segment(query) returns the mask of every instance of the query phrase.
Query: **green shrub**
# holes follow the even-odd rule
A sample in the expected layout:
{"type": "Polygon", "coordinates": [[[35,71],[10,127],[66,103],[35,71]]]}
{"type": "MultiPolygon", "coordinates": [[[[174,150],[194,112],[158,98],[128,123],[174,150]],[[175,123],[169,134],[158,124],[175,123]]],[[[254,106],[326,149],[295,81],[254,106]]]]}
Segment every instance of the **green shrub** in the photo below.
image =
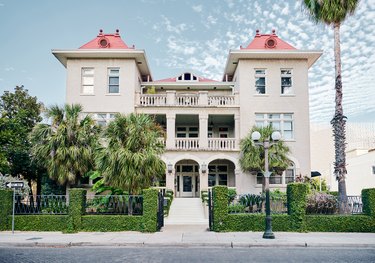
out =
{"type": "Polygon", "coordinates": [[[213,200],[214,204],[213,209],[213,230],[216,231],[225,231],[226,229],[225,223],[227,222],[228,214],[228,188],[225,186],[215,186],[212,188],[213,194],[213,200]]]}
{"type": "Polygon", "coordinates": [[[31,215],[15,215],[15,230],[26,231],[66,231],[67,227],[68,219],[69,215],[40,215],[35,214],[31,215]]]}
{"type": "Polygon", "coordinates": [[[13,191],[11,190],[5,189],[7,190],[0,190],[0,231],[7,230],[11,229],[11,218],[13,206],[13,191]]]}
{"type": "Polygon", "coordinates": [[[201,193],[201,197],[202,203],[203,203],[207,204],[208,202],[208,191],[206,190],[202,190],[201,193]]]}
{"type": "Polygon", "coordinates": [[[73,189],[69,189],[69,209],[68,207],[69,222],[67,232],[76,232],[80,230],[81,228],[81,219],[85,212],[85,208],[86,196],[87,191],[85,189],[75,188],[71,188],[73,189]]]}
{"type": "Polygon", "coordinates": [[[106,231],[110,232],[115,231],[143,231],[143,216],[115,215],[86,215],[82,217],[82,226],[81,231],[100,231],[104,232],[106,231]]]}
{"type": "Polygon", "coordinates": [[[233,201],[237,195],[236,190],[237,189],[229,188],[228,189],[228,203],[234,202],[233,201]]]}
{"type": "Polygon", "coordinates": [[[369,216],[375,217],[375,188],[370,188],[372,189],[364,189],[363,188],[362,193],[363,213],[369,216]]]}
{"type": "Polygon", "coordinates": [[[375,232],[375,222],[374,218],[368,216],[362,215],[306,215],[306,230],[314,232],[375,232]]]}
{"type": "Polygon", "coordinates": [[[229,215],[231,213],[244,213],[245,211],[245,206],[241,204],[230,204],[228,207],[228,211],[229,215]]]}
{"type": "Polygon", "coordinates": [[[143,190],[143,206],[142,231],[149,232],[156,232],[157,230],[157,223],[158,201],[158,189],[154,189],[150,188],[152,189],[147,189],[143,190]]]}
{"type": "Polygon", "coordinates": [[[309,190],[308,185],[304,183],[291,183],[287,185],[288,214],[290,215],[292,227],[297,231],[305,231],[305,219],[307,202],[306,197],[309,190]]]}
{"type": "MultiPolygon", "coordinates": [[[[229,214],[227,219],[226,228],[224,231],[265,231],[265,214],[253,214],[249,213],[249,214],[244,213],[242,214],[229,214]]],[[[292,231],[290,220],[290,216],[283,214],[276,215],[272,215],[272,227],[274,231],[292,231]]]]}

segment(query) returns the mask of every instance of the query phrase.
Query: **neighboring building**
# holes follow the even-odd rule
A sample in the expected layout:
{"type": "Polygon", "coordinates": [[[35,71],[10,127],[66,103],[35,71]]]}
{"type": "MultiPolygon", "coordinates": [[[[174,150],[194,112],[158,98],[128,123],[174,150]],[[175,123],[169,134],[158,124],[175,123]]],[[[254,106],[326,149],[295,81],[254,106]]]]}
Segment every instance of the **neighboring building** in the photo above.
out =
{"type": "MultiPolygon", "coordinates": [[[[375,147],[375,123],[347,123],[346,128],[346,155],[347,173],[346,186],[348,195],[359,195],[363,188],[375,187],[375,176],[372,169],[375,165],[375,155],[373,150],[375,147]]],[[[311,169],[318,171],[322,174],[322,179],[325,179],[330,190],[334,191],[338,191],[338,183],[336,180],[334,173],[334,166],[333,164],[335,159],[334,146],[334,140],[331,126],[327,124],[311,124],[311,169]]]]}
{"type": "Polygon", "coordinates": [[[117,112],[128,114],[132,112],[149,114],[155,116],[156,121],[166,129],[166,151],[162,158],[166,164],[167,170],[165,181],[167,188],[174,189],[177,197],[198,197],[201,191],[215,185],[224,185],[237,188],[237,193],[259,193],[261,189],[261,180],[255,175],[242,172],[238,162],[240,153],[239,148],[240,139],[245,137],[253,126],[271,124],[280,131],[291,151],[291,166],[282,176],[274,175],[270,179],[271,187],[283,189],[289,181],[293,181],[296,174],[310,174],[310,142],[308,86],[308,70],[321,55],[321,51],[298,50],[282,40],[275,34],[260,34],[258,30],[253,40],[247,47],[237,50],[230,50],[224,72],[222,81],[211,80],[187,71],[175,77],[161,80],[154,80],[151,74],[144,50],[128,47],[122,40],[117,29],[116,34],[105,34],[101,31],[96,38],[76,50],[53,50],[53,54],[67,69],[67,103],[80,103],[87,114],[91,114],[102,125],[106,125],[117,112]]]}

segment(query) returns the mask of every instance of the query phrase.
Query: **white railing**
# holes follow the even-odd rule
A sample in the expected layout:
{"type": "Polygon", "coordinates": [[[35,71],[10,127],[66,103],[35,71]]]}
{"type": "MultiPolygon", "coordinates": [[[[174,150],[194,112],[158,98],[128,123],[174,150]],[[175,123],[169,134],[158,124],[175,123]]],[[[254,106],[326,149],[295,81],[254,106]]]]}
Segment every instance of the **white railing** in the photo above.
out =
{"type": "Polygon", "coordinates": [[[235,105],[235,96],[233,95],[224,95],[220,96],[217,95],[213,96],[208,96],[208,105],[211,106],[222,106],[235,105]]]}
{"type": "Polygon", "coordinates": [[[175,141],[175,146],[177,150],[191,150],[198,149],[199,147],[199,138],[177,138],[175,141]]]}
{"type": "Polygon", "coordinates": [[[144,95],[140,95],[140,105],[145,106],[165,106],[166,104],[167,96],[164,94],[142,94],[144,95]]]}
{"type": "Polygon", "coordinates": [[[208,146],[209,150],[234,150],[236,147],[236,142],[235,138],[208,138],[208,146]]]}
{"type": "Polygon", "coordinates": [[[182,95],[176,95],[176,105],[179,106],[197,106],[199,103],[199,96],[194,94],[188,95],[189,94],[186,94],[182,95]]]}

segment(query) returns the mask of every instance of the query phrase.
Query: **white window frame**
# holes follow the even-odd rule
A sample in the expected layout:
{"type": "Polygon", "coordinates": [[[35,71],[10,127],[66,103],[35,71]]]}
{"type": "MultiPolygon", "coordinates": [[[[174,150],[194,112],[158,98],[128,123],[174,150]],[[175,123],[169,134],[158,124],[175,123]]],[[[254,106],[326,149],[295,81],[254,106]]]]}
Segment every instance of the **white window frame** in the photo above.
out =
{"type": "Polygon", "coordinates": [[[184,73],[180,75],[177,77],[176,78],[176,82],[197,82],[199,81],[199,77],[190,72],[184,72],[184,73]],[[190,80],[187,80],[186,77],[187,74],[190,74],[190,80]]]}
{"type": "Polygon", "coordinates": [[[176,126],[175,135],[176,133],[176,138],[199,138],[199,127],[197,126],[176,126]],[[177,134],[185,134],[185,137],[178,137],[177,134]],[[185,128],[185,131],[178,131],[178,128],[185,128]],[[197,137],[190,137],[190,134],[197,134],[197,137]],[[197,131],[191,131],[189,130],[193,128],[197,128],[197,131]]]}
{"type": "Polygon", "coordinates": [[[120,94],[120,68],[118,67],[110,67],[112,68],[108,68],[108,75],[107,82],[108,80],[107,87],[107,93],[110,94],[120,94]],[[118,80],[118,84],[110,84],[110,79],[112,78],[116,78],[116,76],[118,80]],[[111,92],[111,87],[116,87],[117,85],[118,91],[119,92],[111,92]],[[117,73],[113,73],[112,70],[116,70],[119,72],[117,73]]]}
{"type": "Polygon", "coordinates": [[[94,113],[93,116],[93,118],[99,126],[103,127],[107,126],[109,122],[113,120],[116,114],[117,113],[94,113]]]}
{"type": "Polygon", "coordinates": [[[288,168],[284,171],[284,180],[285,184],[286,184],[290,183],[295,182],[295,178],[296,174],[295,165],[293,162],[290,162],[290,164],[288,168]],[[291,171],[291,172],[293,176],[293,178],[291,177],[287,177],[286,175],[287,171],[291,171]],[[287,181],[287,178],[292,178],[292,180],[288,179],[291,181],[287,181]]]}
{"type": "Polygon", "coordinates": [[[255,116],[255,125],[258,127],[264,127],[272,123],[279,123],[279,129],[275,129],[280,132],[282,136],[282,139],[286,141],[290,141],[294,140],[294,135],[295,131],[294,126],[294,114],[292,113],[256,113],[255,116]],[[290,132],[291,135],[287,137],[285,133],[290,132]],[[290,122],[291,130],[286,128],[290,125],[288,125],[290,122]],[[285,117],[290,116],[290,119],[285,117]],[[278,116],[278,118],[274,118],[278,116]],[[276,115],[275,117],[273,116],[276,115]]]}
{"type": "Polygon", "coordinates": [[[266,79],[267,71],[268,70],[264,69],[258,68],[260,69],[254,69],[254,78],[255,94],[258,95],[263,95],[267,94],[267,83],[266,79]],[[264,85],[264,92],[262,93],[257,90],[262,87],[263,87],[263,86],[257,85],[257,83],[256,83],[259,78],[264,78],[264,85]],[[259,73],[262,72],[264,73],[259,73]]]}
{"type": "Polygon", "coordinates": [[[281,91],[280,89],[281,95],[292,95],[294,94],[293,85],[294,80],[293,79],[293,70],[289,68],[282,68],[284,69],[280,69],[280,75],[281,75],[280,79],[281,83],[280,81],[281,91]],[[290,86],[285,85],[284,87],[283,84],[283,78],[290,78],[290,86]],[[283,73],[283,71],[286,71],[290,73],[283,73]],[[287,88],[288,92],[284,92],[286,91],[285,88],[287,88]]]}
{"type": "MultiPolygon", "coordinates": [[[[226,183],[227,181],[226,186],[228,186],[229,180],[229,165],[227,164],[212,164],[207,166],[211,166],[215,166],[215,170],[214,172],[210,172],[208,167],[208,171],[207,182],[208,184],[209,176],[210,175],[215,175],[215,184],[214,186],[220,185],[219,182],[219,175],[222,174],[226,174],[227,178],[226,183]],[[221,172],[217,170],[217,166],[226,166],[226,172],[221,172]]],[[[211,185],[210,187],[212,187],[211,185]]]]}
{"type": "Polygon", "coordinates": [[[81,94],[86,95],[93,95],[94,93],[95,81],[94,77],[95,75],[95,71],[94,67],[83,67],[81,70],[81,94]],[[92,80],[92,84],[85,84],[85,79],[90,79],[92,80]],[[91,91],[86,91],[86,87],[87,88],[91,87],[91,91]],[[88,71],[92,71],[92,73],[87,73],[88,71]]]}

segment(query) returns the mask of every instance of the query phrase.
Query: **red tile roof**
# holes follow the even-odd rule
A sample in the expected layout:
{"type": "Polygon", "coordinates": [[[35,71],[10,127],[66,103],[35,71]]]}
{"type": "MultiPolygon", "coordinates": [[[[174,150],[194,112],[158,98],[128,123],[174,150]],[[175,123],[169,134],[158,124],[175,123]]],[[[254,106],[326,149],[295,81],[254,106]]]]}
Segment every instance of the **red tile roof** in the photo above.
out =
{"type": "MultiPolygon", "coordinates": [[[[177,82],[177,78],[181,76],[183,74],[180,75],[179,75],[175,77],[168,78],[154,81],[155,82],[161,82],[166,83],[173,82],[177,82]]],[[[218,81],[214,80],[198,76],[192,73],[191,74],[197,77],[199,83],[200,82],[216,82],[218,81]]],[[[189,72],[185,72],[182,74],[188,73],[191,73],[189,72]]],[[[183,82],[183,80],[178,81],[181,82],[179,81],[183,82]]]]}
{"type": "Polygon", "coordinates": [[[272,30],[272,34],[260,34],[258,29],[257,31],[256,29],[256,34],[253,40],[246,48],[240,47],[242,49],[256,49],[277,50],[290,50],[297,49],[292,46],[278,37],[275,32],[275,30],[272,30]]]}
{"type": "Polygon", "coordinates": [[[133,49],[134,47],[129,48],[126,44],[121,38],[119,32],[117,28],[116,33],[112,34],[103,34],[103,30],[100,30],[98,36],[94,39],[80,47],[79,49],[133,49]]]}

